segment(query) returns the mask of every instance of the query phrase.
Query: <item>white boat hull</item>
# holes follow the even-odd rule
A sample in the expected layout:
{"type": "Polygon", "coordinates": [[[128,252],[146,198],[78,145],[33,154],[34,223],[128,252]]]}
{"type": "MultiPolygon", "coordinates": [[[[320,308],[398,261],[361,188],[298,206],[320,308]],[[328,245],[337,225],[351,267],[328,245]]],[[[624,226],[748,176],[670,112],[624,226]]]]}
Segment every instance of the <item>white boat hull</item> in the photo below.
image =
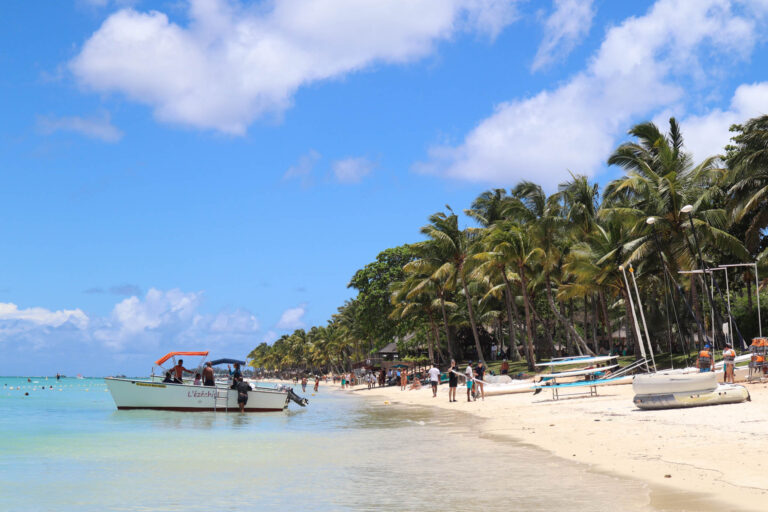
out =
{"type": "Polygon", "coordinates": [[[650,410],[653,409],[663,409],[680,408],[715,405],[739,403],[750,399],[747,389],[743,386],[731,384],[720,384],[714,390],[704,391],[698,391],[675,393],[666,393],[647,395],[635,395],[634,402],[638,408],[650,410]]]}
{"type": "MultiPolygon", "coordinates": [[[[237,400],[237,391],[231,389],[181,384],[161,383],[144,380],[113,378],[106,378],[105,381],[118,410],[143,409],[194,412],[217,411],[221,412],[232,411],[239,411],[237,400]],[[224,398],[216,399],[217,392],[219,396],[226,395],[226,406],[224,398]]],[[[249,392],[244,412],[260,412],[281,411],[287,408],[289,399],[287,391],[267,388],[258,388],[249,392]]]]}
{"type": "Polygon", "coordinates": [[[714,372],[692,373],[679,373],[675,371],[664,372],[636,375],[633,379],[633,390],[636,395],[649,395],[692,392],[697,391],[712,391],[718,386],[716,374],[714,372]]]}

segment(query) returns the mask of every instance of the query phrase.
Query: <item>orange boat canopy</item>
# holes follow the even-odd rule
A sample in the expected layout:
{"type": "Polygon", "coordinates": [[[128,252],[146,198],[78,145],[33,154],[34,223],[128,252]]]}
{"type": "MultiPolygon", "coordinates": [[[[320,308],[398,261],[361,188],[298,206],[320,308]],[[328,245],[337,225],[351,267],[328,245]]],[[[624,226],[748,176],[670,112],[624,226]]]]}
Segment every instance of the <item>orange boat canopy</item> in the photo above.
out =
{"type": "Polygon", "coordinates": [[[161,359],[157,360],[155,364],[159,366],[161,365],[169,359],[175,356],[206,356],[210,353],[207,351],[178,351],[176,352],[171,352],[162,357],[161,359]]]}

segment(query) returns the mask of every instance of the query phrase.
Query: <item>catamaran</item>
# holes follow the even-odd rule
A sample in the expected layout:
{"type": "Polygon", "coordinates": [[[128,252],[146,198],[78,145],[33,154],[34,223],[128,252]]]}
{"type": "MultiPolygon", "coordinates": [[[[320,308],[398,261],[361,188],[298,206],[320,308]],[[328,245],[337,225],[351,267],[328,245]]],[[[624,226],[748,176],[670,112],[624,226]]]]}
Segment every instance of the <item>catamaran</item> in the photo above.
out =
{"type": "MultiPolygon", "coordinates": [[[[189,383],[179,383],[161,382],[156,379],[153,367],[153,375],[146,379],[138,379],[107,377],[105,381],[118,410],[127,410],[142,409],[191,412],[238,412],[238,391],[230,388],[229,383],[219,381],[213,386],[202,386],[189,383]]],[[[287,410],[290,400],[303,407],[307,405],[308,400],[295,394],[291,388],[286,386],[268,387],[256,384],[249,393],[244,412],[263,412],[287,410]]],[[[166,372],[162,365],[169,360],[176,362],[176,356],[201,356],[205,360],[209,351],[176,351],[167,354],[154,363],[166,372]]],[[[216,363],[234,361],[225,359],[211,362],[216,363]]]]}

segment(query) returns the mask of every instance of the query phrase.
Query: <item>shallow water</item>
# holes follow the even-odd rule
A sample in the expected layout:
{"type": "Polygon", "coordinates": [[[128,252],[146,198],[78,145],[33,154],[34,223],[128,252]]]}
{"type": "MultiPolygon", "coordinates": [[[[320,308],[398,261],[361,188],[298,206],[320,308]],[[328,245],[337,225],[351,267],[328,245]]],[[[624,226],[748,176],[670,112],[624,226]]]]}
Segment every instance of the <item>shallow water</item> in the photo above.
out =
{"type": "Polygon", "coordinates": [[[643,483],[588,471],[584,467],[520,444],[478,436],[472,417],[420,408],[395,407],[348,396],[323,386],[305,410],[292,405],[288,413],[247,414],[181,413],[155,411],[117,411],[101,379],[32,379],[39,382],[0,377],[0,510],[156,511],[241,510],[265,507],[276,509],[389,511],[393,510],[490,511],[524,510],[614,511],[652,510],[649,491],[643,483]]]}

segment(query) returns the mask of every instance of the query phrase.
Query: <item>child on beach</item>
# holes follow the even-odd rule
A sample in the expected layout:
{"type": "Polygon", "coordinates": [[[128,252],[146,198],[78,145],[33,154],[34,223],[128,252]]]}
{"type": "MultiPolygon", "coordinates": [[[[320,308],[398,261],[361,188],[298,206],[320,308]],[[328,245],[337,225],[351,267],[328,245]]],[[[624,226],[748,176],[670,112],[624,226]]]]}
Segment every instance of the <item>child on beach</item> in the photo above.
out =
{"type": "Polygon", "coordinates": [[[474,370],[472,367],[472,363],[470,360],[465,371],[466,378],[467,394],[467,400],[468,402],[472,401],[471,397],[472,395],[474,376],[474,370]]]}

